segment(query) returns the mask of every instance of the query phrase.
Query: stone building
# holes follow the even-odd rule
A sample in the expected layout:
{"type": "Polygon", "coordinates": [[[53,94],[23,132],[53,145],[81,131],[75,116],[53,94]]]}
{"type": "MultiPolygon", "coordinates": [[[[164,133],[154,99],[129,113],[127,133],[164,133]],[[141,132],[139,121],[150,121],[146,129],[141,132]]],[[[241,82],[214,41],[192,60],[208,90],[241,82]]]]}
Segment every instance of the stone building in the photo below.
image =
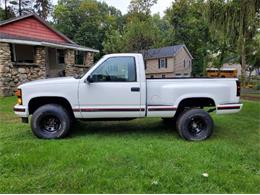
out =
{"type": "Polygon", "coordinates": [[[193,58],[189,51],[185,45],[175,45],[173,46],[166,47],[155,49],[151,49],[144,51],[142,51],[144,57],[146,70],[146,74],[147,78],[154,78],[185,77],[189,77],[191,76],[192,68],[192,60],[193,58]]]}
{"type": "Polygon", "coordinates": [[[64,35],[53,28],[36,15],[32,14],[27,15],[0,22],[0,96],[8,96],[13,95],[17,86],[25,82],[33,80],[55,77],[79,75],[86,71],[93,63],[93,58],[94,54],[100,51],[90,48],[81,46],[77,44],[64,35]]]}

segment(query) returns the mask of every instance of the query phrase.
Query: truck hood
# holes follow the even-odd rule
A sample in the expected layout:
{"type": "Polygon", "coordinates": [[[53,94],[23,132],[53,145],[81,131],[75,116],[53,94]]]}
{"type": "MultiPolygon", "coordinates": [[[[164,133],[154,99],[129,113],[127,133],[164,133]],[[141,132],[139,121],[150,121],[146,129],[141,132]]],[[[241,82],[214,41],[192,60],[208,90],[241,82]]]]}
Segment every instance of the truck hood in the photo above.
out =
{"type": "Polygon", "coordinates": [[[43,79],[27,82],[19,86],[18,88],[21,88],[31,86],[41,85],[60,84],[73,83],[78,81],[78,79],[76,79],[73,77],[63,77],[61,78],[57,78],[43,79]]]}

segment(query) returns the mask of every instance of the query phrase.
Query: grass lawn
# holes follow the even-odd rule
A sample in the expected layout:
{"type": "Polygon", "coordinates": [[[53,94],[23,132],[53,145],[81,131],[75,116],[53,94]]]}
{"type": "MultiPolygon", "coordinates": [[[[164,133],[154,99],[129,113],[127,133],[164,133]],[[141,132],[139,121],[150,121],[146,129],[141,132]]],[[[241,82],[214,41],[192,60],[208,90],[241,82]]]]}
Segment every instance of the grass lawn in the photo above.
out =
{"type": "Polygon", "coordinates": [[[40,140],[33,136],[29,125],[20,123],[20,119],[13,114],[12,108],[15,103],[15,97],[0,99],[0,193],[260,193],[260,111],[260,102],[245,101],[243,111],[238,114],[213,116],[215,123],[215,132],[209,140],[201,142],[188,142],[181,139],[173,128],[164,124],[159,118],[134,120],[129,122],[89,122],[79,123],[68,138],[61,140],[40,140]],[[209,177],[203,177],[201,173],[208,173],[209,177]]]}

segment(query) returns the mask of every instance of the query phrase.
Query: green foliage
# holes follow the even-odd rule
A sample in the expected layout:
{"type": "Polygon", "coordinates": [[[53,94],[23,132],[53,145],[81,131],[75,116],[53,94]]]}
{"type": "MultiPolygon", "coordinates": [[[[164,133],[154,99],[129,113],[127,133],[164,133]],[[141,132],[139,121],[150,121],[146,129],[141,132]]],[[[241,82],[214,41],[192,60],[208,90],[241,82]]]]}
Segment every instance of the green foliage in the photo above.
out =
{"type": "Polygon", "coordinates": [[[113,30],[109,32],[107,32],[105,37],[106,37],[103,43],[104,50],[104,53],[119,53],[124,51],[125,49],[124,39],[120,32],[117,30],[113,30]]]}
{"type": "Polygon", "coordinates": [[[110,31],[116,27],[120,26],[122,22],[121,16],[121,12],[113,7],[109,7],[106,3],[102,3],[95,0],[66,0],[62,1],[59,1],[57,5],[55,6],[53,15],[54,21],[56,28],[78,43],[86,46],[95,48],[101,50],[101,56],[103,49],[102,43],[105,38],[106,32],[110,31]]]}
{"type": "Polygon", "coordinates": [[[153,17],[150,14],[150,7],[158,1],[152,0],[147,1],[145,0],[132,0],[129,7],[129,12],[126,16],[126,21],[123,31],[116,30],[106,34],[106,38],[104,42],[103,41],[104,51],[107,53],[111,51],[114,52],[136,52],[147,49],[157,47],[163,45],[163,35],[161,27],[163,28],[165,23],[166,22],[162,21],[158,15],[153,17]]]}
{"type": "MultiPolygon", "coordinates": [[[[254,40],[253,39],[259,27],[259,18],[256,13],[260,11],[259,2],[258,0],[249,0],[251,1],[245,0],[236,1],[234,0],[230,1],[218,0],[211,0],[207,2],[209,6],[208,9],[208,17],[210,25],[215,28],[217,32],[222,34],[222,41],[225,41],[225,47],[229,44],[235,46],[235,51],[239,54],[242,68],[242,74],[245,78],[246,73],[245,73],[247,61],[247,57],[248,51],[247,51],[254,40]]],[[[222,52],[226,49],[224,48],[222,52]]]]}
{"type": "Polygon", "coordinates": [[[130,3],[129,8],[129,12],[132,13],[141,13],[147,16],[149,16],[151,13],[151,7],[158,2],[156,1],[158,0],[131,0],[130,3]]]}
{"type": "Polygon", "coordinates": [[[145,21],[140,21],[139,18],[132,18],[131,22],[128,23],[125,28],[121,35],[120,31],[115,30],[108,34],[103,44],[105,53],[106,52],[107,53],[113,52],[111,53],[118,52],[137,52],[142,50],[151,48],[159,46],[160,36],[160,29],[153,23],[151,18],[150,18],[145,21]]]}
{"type": "Polygon", "coordinates": [[[193,63],[193,75],[200,75],[204,70],[207,64],[207,50],[209,50],[211,42],[208,24],[205,16],[206,4],[202,1],[180,0],[173,3],[171,7],[166,11],[166,18],[170,23],[174,29],[171,29],[173,32],[171,39],[167,40],[168,45],[177,44],[185,44],[190,51],[194,58],[193,63]]]}
{"type": "Polygon", "coordinates": [[[4,0],[1,2],[0,0],[0,5],[2,5],[2,7],[0,7],[0,21],[3,20],[9,19],[10,18],[15,17],[15,14],[12,6],[10,5],[8,0],[4,0]],[[2,3],[3,1],[3,5],[2,3]]]}
{"type": "Polygon", "coordinates": [[[187,142],[179,137],[173,126],[163,124],[160,118],[151,118],[122,122],[82,122],[77,124],[68,138],[60,140],[40,140],[33,136],[29,124],[22,124],[14,114],[12,108],[15,103],[15,98],[0,98],[0,193],[143,193],[225,193],[259,193],[260,189],[259,160],[259,114],[260,102],[245,102],[241,113],[228,115],[213,115],[216,126],[213,136],[205,142],[187,142]],[[208,179],[201,175],[205,172],[209,174],[208,179]]]}
{"type": "Polygon", "coordinates": [[[3,10],[0,6],[0,21],[4,20],[5,14],[4,8],[3,10]]]}
{"type": "Polygon", "coordinates": [[[256,68],[260,68],[260,30],[259,28],[259,33],[258,31],[256,35],[253,39],[251,43],[247,49],[248,59],[249,64],[255,69],[256,68]]]}
{"type": "Polygon", "coordinates": [[[159,41],[160,33],[160,29],[154,24],[150,18],[145,21],[141,21],[136,18],[129,23],[126,28],[125,37],[126,43],[125,43],[127,46],[126,51],[138,51],[151,48],[156,46],[156,42],[159,41]]]}
{"type": "Polygon", "coordinates": [[[3,10],[0,10],[0,20],[7,19],[13,16],[30,12],[35,12],[43,18],[46,19],[49,13],[52,12],[54,26],[70,38],[79,44],[98,49],[102,52],[95,57],[97,58],[107,53],[124,52],[135,52],[146,49],[173,45],[178,44],[185,44],[190,51],[194,58],[193,63],[193,75],[204,75],[206,67],[210,64],[217,67],[221,67],[223,63],[236,63],[241,62],[243,74],[248,67],[251,70],[259,67],[260,45],[259,31],[260,27],[260,1],[256,0],[211,0],[207,1],[203,0],[179,0],[173,1],[171,7],[166,10],[163,19],[158,15],[151,15],[151,8],[158,0],[131,0],[127,14],[122,15],[120,11],[113,7],[109,6],[104,1],[90,0],[59,0],[57,5],[52,9],[51,0],[33,0],[35,1],[21,0],[16,1],[10,0],[4,0],[3,10]]]}

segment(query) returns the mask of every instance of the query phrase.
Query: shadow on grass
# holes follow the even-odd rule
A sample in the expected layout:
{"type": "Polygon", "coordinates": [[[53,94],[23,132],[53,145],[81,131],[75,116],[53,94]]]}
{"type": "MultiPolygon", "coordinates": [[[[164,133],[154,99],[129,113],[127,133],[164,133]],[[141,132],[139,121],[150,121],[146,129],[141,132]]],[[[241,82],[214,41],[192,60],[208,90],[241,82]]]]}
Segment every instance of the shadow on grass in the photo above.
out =
{"type": "Polygon", "coordinates": [[[163,120],[157,119],[151,119],[153,120],[145,119],[134,119],[136,120],[128,121],[78,121],[71,130],[70,136],[68,137],[75,137],[89,135],[106,135],[110,136],[117,135],[140,134],[162,135],[166,135],[171,134],[174,136],[178,136],[176,130],[176,129],[174,124],[167,124],[162,121],[163,120]]]}

